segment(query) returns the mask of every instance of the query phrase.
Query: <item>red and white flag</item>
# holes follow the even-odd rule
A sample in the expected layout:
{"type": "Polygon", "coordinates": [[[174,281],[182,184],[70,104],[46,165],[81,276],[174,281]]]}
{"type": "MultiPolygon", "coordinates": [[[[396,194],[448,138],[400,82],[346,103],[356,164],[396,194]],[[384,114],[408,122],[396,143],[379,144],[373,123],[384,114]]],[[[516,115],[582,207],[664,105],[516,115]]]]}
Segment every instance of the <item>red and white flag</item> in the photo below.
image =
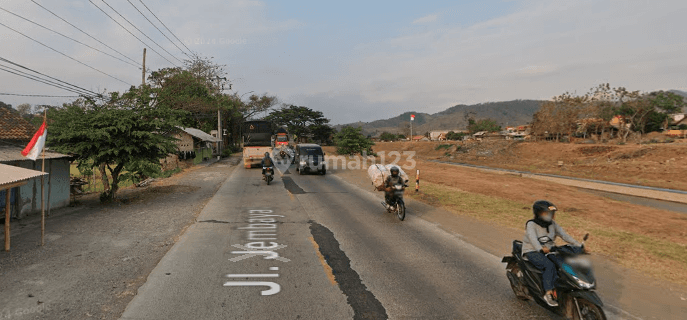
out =
{"type": "Polygon", "coordinates": [[[410,115],[410,120],[413,121],[415,117],[415,115],[413,114],[410,115]]]}
{"type": "Polygon", "coordinates": [[[29,143],[26,147],[21,153],[24,156],[30,159],[35,160],[38,158],[45,145],[47,134],[47,127],[45,121],[34,135],[29,143]]]}

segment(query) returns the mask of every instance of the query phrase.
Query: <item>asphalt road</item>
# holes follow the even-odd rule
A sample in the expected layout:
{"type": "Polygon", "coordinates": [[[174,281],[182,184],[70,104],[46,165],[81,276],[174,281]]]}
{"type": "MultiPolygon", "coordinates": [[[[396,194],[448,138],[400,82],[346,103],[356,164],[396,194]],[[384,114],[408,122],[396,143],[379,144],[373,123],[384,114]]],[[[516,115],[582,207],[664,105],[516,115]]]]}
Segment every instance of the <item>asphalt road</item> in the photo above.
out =
{"type": "Polygon", "coordinates": [[[530,302],[521,302],[513,296],[500,259],[465,242],[417,216],[410,205],[406,220],[402,222],[384,210],[377,195],[359,189],[333,176],[286,174],[275,179],[269,187],[262,179],[259,168],[250,170],[237,167],[187,231],[158,264],[127,308],[121,319],[386,319],[555,319],[553,314],[530,302]]]}

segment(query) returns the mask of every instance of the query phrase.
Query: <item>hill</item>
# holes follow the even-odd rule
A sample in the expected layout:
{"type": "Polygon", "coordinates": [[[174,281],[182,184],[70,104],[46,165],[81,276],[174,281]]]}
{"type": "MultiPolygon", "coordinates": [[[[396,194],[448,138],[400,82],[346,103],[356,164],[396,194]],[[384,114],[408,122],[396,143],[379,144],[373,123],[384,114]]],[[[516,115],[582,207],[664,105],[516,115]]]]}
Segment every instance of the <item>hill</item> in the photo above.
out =
{"type": "Polygon", "coordinates": [[[401,127],[404,123],[409,122],[410,114],[415,114],[415,120],[413,123],[413,131],[420,134],[434,130],[443,130],[460,129],[466,127],[465,118],[465,113],[473,113],[476,119],[489,118],[493,119],[503,126],[510,126],[527,124],[532,120],[532,116],[539,108],[541,101],[535,100],[512,100],[514,101],[497,102],[493,102],[470,105],[457,105],[440,112],[432,114],[420,112],[406,112],[392,118],[373,121],[371,122],[359,122],[334,126],[337,130],[344,126],[349,126],[362,127],[364,133],[373,135],[384,131],[395,132],[400,132],[401,127]]]}

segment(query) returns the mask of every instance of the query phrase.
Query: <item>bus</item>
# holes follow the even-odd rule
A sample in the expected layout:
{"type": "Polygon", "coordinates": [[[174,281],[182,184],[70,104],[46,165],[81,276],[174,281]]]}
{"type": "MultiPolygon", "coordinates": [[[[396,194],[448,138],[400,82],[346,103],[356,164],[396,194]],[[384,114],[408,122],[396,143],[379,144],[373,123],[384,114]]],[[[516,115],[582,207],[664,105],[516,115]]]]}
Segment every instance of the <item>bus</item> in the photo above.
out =
{"type": "Polygon", "coordinates": [[[242,132],[243,158],[245,168],[250,168],[254,166],[259,166],[263,157],[266,152],[272,153],[273,124],[269,121],[259,120],[247,121],[243,123],[242,132]]]}

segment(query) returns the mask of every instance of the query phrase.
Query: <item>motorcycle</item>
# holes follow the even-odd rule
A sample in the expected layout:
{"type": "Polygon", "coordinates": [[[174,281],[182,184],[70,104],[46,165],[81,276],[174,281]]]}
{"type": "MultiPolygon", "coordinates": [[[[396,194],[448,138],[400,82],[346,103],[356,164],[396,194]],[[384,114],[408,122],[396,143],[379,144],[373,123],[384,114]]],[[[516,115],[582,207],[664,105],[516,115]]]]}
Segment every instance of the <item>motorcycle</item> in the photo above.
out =
{"type": "Polygon", "coordinates": [[[588,239],[589,234],[585,234],[581,247],[575,247],[567,245],[558,247],[553,247],[547,257],[554,254],[562,258],[562,262],[557,262],[558,259],[552,259],[557,268],[559,278],[554,285],[558,296],[559,307],[549,307],[542,298],[545,292],[542,283],[542,272],[531,263],[522,257],[522,242],[518,240],[513,240],[512,255],[503,257],[502,263],[506,263],[507,275],[514,293],[521,300],[534,300],[540,305],[569,319],[580,320],[605,320],[606,316],[602,309],[603,303],[595,291],[596,283],[591,264],[588,259],[583,257],[584,242],[588,239]]]}
{"type": "Polygon", "coordinates": [[[263,177],[264,179],[267,183],[268,186],[273,179],[274,172],[273,171],[273,167],[263,167],[264,173],[263,177]]]}
{"type": "Polygon", "coordinates": [[[396,215],[400,221],[404,221],[406,209],[403,198],[404,192],[406,185],[401,184],[397,184],[392,187],[392,195],[389,200],[389,203],[383,201],[382,203],[387,210],[387,212],[396,214],[396,215]]]}

